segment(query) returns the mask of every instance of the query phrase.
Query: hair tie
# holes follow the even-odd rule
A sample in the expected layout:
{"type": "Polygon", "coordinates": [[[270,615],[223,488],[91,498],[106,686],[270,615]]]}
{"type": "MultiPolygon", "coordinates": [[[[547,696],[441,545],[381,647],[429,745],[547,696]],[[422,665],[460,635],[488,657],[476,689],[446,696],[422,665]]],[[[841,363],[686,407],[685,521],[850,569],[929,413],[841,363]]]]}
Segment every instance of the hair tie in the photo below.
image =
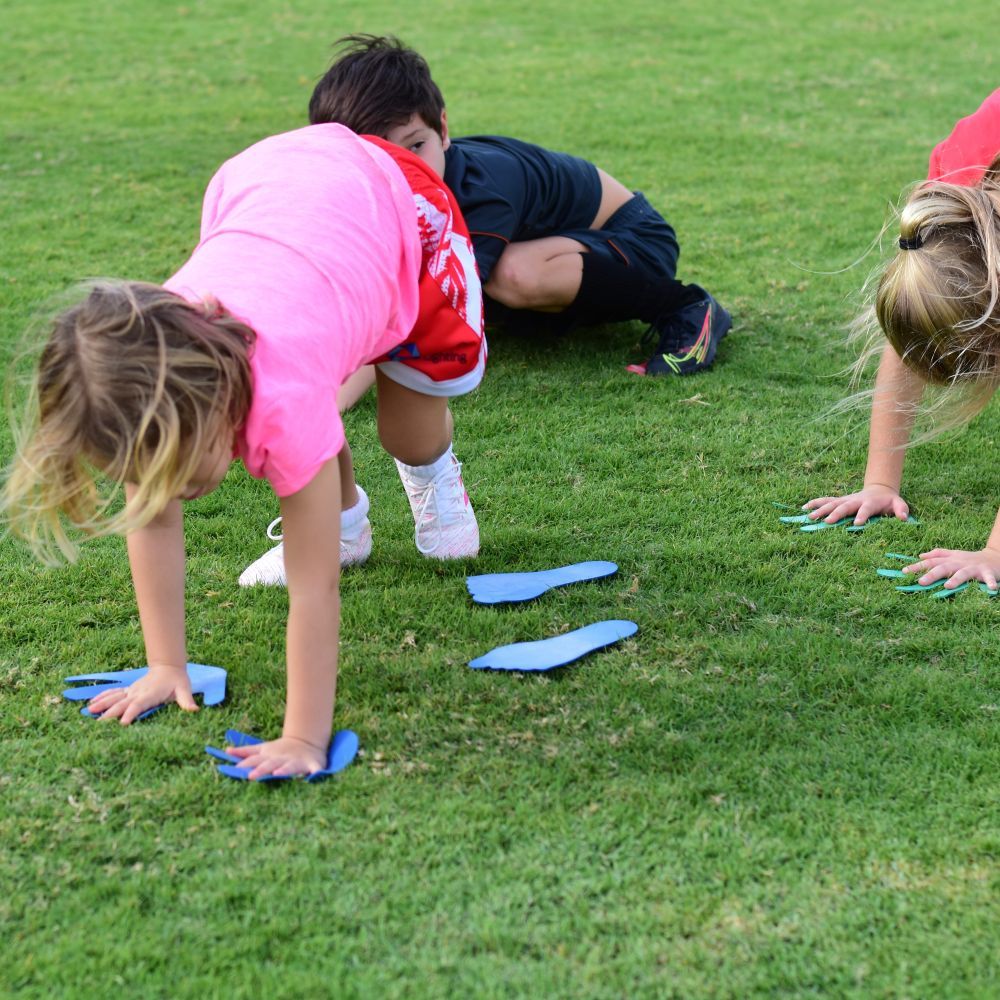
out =
{"type": "Polygon", "coordinates": [[[918,235],[911,238],[900,237],[898,241],[899,248],[903,250],[915,250],[921,248],[923,242],[918,235]]]}

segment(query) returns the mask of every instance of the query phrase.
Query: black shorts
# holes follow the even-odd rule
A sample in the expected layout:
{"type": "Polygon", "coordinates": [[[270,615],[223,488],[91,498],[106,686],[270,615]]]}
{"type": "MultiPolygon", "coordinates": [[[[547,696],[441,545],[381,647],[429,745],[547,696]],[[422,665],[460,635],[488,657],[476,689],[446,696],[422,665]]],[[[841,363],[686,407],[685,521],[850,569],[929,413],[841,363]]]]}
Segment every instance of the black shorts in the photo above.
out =
{"type": "Polygon", "coordinates": [[[583,229],[552,234],[574,239],[587,247],[589,251],[606,255],[645,272],[653,279],[675,276],[679,252],[679,247],[674,229],[666,221],[652,206],[641,192],[634,192],[634,196],[609,217],[602,229],[583,229]]]}

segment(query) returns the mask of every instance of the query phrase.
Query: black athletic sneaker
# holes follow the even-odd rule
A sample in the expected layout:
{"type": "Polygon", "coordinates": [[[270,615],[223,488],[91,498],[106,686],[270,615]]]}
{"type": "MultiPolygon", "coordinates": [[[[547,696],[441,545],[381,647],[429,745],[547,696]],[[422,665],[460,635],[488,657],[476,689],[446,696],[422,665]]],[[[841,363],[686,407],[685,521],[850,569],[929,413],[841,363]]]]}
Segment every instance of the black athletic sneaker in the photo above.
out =
{"type": "Polygon", "coordinates": [[[654,329],[661,334],[656,350],[645,366],[629,366],[629,370],[648,375],[662,375],[666,374],[687,375],[709,368],[713,363],[719,343],[732,327],[731,316],[710,294],[699,288],[704,297],[670,315],[665,321],[655,324],[654,329]]]}

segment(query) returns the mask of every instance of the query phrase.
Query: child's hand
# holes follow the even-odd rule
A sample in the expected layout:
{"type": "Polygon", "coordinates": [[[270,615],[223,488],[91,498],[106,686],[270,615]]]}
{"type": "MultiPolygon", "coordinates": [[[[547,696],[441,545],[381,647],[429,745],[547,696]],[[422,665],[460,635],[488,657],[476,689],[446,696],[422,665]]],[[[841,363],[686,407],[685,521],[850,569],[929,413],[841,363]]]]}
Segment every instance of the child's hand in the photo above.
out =
{"type": "Polygon", "coordinates": [[[909,514],[909,506],[896,491],[887,486],[873,485],[868,486],[857,492],[843,497],[822,497],[811,500],[804,505],[804,509],[810,512],[810,518],[817,520],[822,519],[831,524],[845,517],[854,516],[854,525],[864,525],[872,515],[891,515],[905,522],[909,514]]]}
{"type": "Polygon", "coordinates": [[[151,664],[147,674],[129,686],[106,691],[92,699],[87,706],[89,711],[103,720],[118,719],[122,725],[128,725],[148,709],[174,701],[185,711],[199,711],[194,698],[186,666],[176,667],[151,664]]]}
{"type": "Polygon", "coordinates": [[[907,573],[924,571],[917,582],[924,585],[945,579],[944,588],[951,589],[969,580],[980,580],[992,590],[996,590],[1000,572],[1000,551],[987,547],[982,550],[976,551],[950,550],[938,548],[922,554],[919,562],[904,567],[903,572],[907,573]]]}
{"type": "Polygon", "coordinates": [[[312,774],[327,767],[327,750],[293,737],[283,737],[273,741],[244,746],[226,746],[226,752],[241,759],[240,767],[250,767],[249,780],[255,780],[268,775],[286,777],[312,774]]]}

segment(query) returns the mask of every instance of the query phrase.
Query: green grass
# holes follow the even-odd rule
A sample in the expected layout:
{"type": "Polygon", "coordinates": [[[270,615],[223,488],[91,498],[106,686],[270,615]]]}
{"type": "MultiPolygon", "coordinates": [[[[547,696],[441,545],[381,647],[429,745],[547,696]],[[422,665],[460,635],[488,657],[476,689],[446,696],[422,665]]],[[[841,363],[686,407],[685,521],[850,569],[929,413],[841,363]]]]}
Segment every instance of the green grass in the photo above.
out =
{"type": "Polygon", "coordinates": [[[394,31],[426,54],[446,95],[453,133],[498,131],[587,155],[661,206],[682,237],[681,277],[707,284],[737,319],[713,373],[682,381],[627,377],[641,328],[627,325],[532,343],[496,337],[482,390],[456,403],[457,445],[484,534],[478,573],[613,558],[621,574],[506,610],[470,606],[463,588],[470,565],[429,565],[414,552],[409,515],[390,460],[377,447],[370,401],[347,418],[361,481],[372,495],[376,547],[368,567],[346,574],[337,725],[358,731],[365,754],[332,783],[251,788],[220,779],[200,749],[230,726],[273,735],[282,719],[284,594],[237,589],[236,574],[261,551],[275,506],[267,487],[234,470],[216,494],[189,506],[189,642],[192,658],[230,669],[227,704],[188,718],[171,711],[132,729],[88,723],[58,697],[64,675],[143,662],[121,542],[93,543],[75,568],[43,571],[9,540],[0,543],[0,993],[21,996],[262,997],[995,997],[1000,834],[997,607],[977,591],[948,602],[902,597],[874,573],[885,552],[981,544],[997,507],[998,416],[990,410],[962,437],[913,452],[906,491],[923,525],[805,535],[779,524],[770,500],[793,502],[857,483],[864,462],[865,416],[823,416],[846,391],[844,329],[874,256],[855,267],[902,187],[922,175],[930,148],[999,78],[995,2],[847,4],[654,2],[412,6],[381,2],[13,3],[0,42],[0,345],[9,352],[39,305],[76,279],[97,273],[163,280],[195,241],[202,189],[219,162],[265,134],[298,126],[334,37],[350,31],[394,31]],[[620,616],[639,622],[636,638],[550,677],[493,676],[463,666],[488,648],[620,616]]]}

